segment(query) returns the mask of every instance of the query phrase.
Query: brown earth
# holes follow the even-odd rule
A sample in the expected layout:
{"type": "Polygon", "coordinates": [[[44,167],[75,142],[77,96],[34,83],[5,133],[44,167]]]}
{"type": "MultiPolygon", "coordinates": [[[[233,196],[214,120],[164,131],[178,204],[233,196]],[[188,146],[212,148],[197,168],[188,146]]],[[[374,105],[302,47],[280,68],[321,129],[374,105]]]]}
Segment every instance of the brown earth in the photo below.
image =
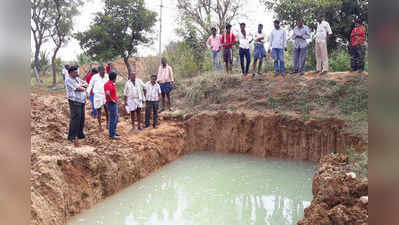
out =
{"type": "Polygon", "coordinates": [[[313,201],[309,207],[305,209],[305,218],[297,223],[300,225],[364,225],[368,224],[368,201],[363,202],[360,198],[364,196],[368,196],[368,179],[353,178],[352,176],[349,176],[343,168],[347,165],[349,161],[347,155],[326,155],[320,162],[313,180],[312,193],[313,191],[313,201]]]}

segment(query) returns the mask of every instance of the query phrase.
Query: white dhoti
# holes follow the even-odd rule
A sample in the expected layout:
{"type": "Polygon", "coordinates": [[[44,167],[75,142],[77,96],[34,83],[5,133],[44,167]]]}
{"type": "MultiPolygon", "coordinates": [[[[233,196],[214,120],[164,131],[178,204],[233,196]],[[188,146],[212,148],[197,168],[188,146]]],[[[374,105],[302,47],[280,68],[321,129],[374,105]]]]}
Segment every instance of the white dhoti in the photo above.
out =
{"type": "Polygon", "coordinates": [[[99,109],[106,104],[106,100],[105,95],[98,94],[94,94],[94,105],[95,109],[99,109]]]}
{"type": "Polygon", "coordinates": [[[130,112],[135,111],[139,108],[143,108],[143,104],[142,100],[138,99],[139,98],[132,99],[134,98],[128,98],[127,100],[127,104],[126,109],[129,114],[130,112]]]}

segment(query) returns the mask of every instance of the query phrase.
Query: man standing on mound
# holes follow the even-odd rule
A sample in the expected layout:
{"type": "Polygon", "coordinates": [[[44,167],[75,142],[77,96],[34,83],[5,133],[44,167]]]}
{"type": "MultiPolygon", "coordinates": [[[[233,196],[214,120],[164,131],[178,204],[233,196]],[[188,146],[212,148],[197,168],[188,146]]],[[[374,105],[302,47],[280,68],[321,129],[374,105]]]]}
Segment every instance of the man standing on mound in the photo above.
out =
{"type": "Polygon", "coordinates": [[[105,73],[105,69],[102,65],[98,67],[98,69],[99,74],[96,74],[91,78],[88,89],[88,94],[90,94],[90,91],[93,90],[94,96],[93,98],[94,106],[97,112],[97,116],[99,127],[99,131],[101,132],[103,131],[101,118],[102,116],[102,108],[104,108],[107,123],[107,127],[108,129],[109,120],[108,115],[108,111],[105,105],[106,103],[106,97],[104,91],[104,84],[108,82],[109,81],[108,74],[105,73]]]}
{"type": "Polygon", "coordinates": [[[109,137],[112,139],[120,139],[120,137],[116,132],[117,125],[118,121],[118,98],[116,88],[114,83],[116,82],[117,74],[113,72],[112,71],[109,75],[109,80],[104,86],[104,91],[106,96],[106,100],[107,106],[109,113],[109,137]]]}
{"type": "Polygon", "coordinates": [[[286,32],[280,27],[280,23],[279,19],[274,21],[274,26],[275,28],[272,32],[270,38],[270,43],[269,52],[272,52],[272,55],[274,59],[275,75],[275,76],[280,75],[285,75],[285,71],[284,50],[287,51],[287,43],[286,32]]]}
{"type": "Polygon", "coordinates": [[[168,107],[169,111],[172,111],[171,104],[170,92],[172,91],[174,84],[174,80],[173,71],[171,67],[167,64],[167,60],[164,56],[161,60],[161,66],[160,64],[157,80],[158,84],[159,83],[162,93],[162,108],[160,112],[166,111],[165,110],[165,96],[167,97],[168,103],[168,107]]]}
{"type": "Polygon", "coordinates": [[[137,116],[138,126],[138,130],[142,130],[141,123],[141,110],[143,107],[143,102],[145,99],[144,95],[143,90],[145,87],[145,85],[141,79],[137,78],[136,79],[136,74],[137,73],[134,72],[130,73],[129,80],[126,82],[124,90],[124,98],[125,106],[127,113],[130,113],[132,126],[131,132],[135,131],[135,113],[137,116]]]}
{"type": "Polygon", "coordinates": [[[227,24],[226,27],[226,33],[223,34],[221,38],[221,41],[223,49],[223,58],[225,63],[226,69],[227,74],[232,74],[233,53],[233,45],[236,44],[236,39],[235,35],[231,32],[231,27],[233,27],[229,24],[227,24]]]}
{"type": "Polygon", "coordinates": [[[323,16],[318,14],[317,19],[317,27],[316,38],[315,51],[317,64],[316,66],[316,70],[315,74],[321,73],[320,74],[320,75],[324,75],[328,73],[329,67],[329,63],[327,46],[327,42],[329,38],[329,35],[332,35],[332,31],[330,26],[328,22],[325,21],[323,16]]]}
{"type": "Polygon", "coordinates": [[[72,66],[68,70],[69,74],[66,78],[65,82],[66,92],[70,108],[70,121],[68,139],[74,143],[75,147],[79,147],[78,139],[84,139],[85,137],[83,131],[85,119],[85,113],[86,93],[87,83],[79,78],[77,71],[77,67],[72,66]]]}

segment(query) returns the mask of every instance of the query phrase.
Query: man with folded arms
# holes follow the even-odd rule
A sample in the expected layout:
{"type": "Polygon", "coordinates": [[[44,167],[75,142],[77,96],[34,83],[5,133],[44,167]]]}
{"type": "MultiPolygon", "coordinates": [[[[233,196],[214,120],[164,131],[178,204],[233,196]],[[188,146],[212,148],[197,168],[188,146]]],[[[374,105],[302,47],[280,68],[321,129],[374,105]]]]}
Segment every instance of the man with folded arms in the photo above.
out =
{"type": "Polygon", "coordinates": [[[85,119],[85,115],[86,93],[87,83],[79,78],[77,71],[77,67],[73,66],[68,69],[69,74],[66,78],[65,82],[66,92],[70,108],[70,123],[69,127],[68,140],[72,141],[75,147],[80,147],[78,140],[86,138],[83,132],[85,119]]]}

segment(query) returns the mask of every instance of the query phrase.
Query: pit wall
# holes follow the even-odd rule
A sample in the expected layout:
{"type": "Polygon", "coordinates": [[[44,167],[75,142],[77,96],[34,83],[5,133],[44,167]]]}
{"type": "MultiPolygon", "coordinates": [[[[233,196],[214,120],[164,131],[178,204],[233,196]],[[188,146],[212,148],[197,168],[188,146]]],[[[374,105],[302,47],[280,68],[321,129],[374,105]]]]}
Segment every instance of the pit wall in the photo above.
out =
{"type": "Polygon", "coordinates": [[[335,119],[314,119],[307,121],[300,119],[290,119],[284,116],[275,114],[271,115],[257,114],[252,115],[241,113],[218,112],[216,113],[203,113],[190,119],[184,123],[185,135],[184,152],[188,153],[200,150],[205,151],[212,151],[226,153],[245,153],[260,157],[273,157],[287,159],[306,160],[318,162],[322,156],[332,153],[346,153],[347,149],[352,147],[359,151],[364,150],[365,142],[358,137],[348,134],[344,130],[345,125],[344,121],[335,119]]]}
{"type": "Polygon", "coordinates": [[[362,143],[360,139],[347,134],[343,131],[344,125],[342,121],[331,119],[305,122],[299,119],[290,119],[277,115],[253,115],[224,112],[204,113],[182,122],[171,132],[162,136],[157,142],[152,144],[144,143],[126,148],[107,147],[103,148],[89,146],[80,150],[74,149],[63,149],[62,152],[68,151],[66,157],[43,157],[39,160],[33,153],[32,158],[32,164],[31,213],[33,225],[63,225],[73,216],[91,207],[103,199],[127,187],[167,164],[186,154],[197,151],[211,151],[227,153],[245,153],[260,157],[276,157],[288,159],[297,159],[317,161],[324,155],[335,152],[344,152],[350,145],[361,149],[362,143]]]}

